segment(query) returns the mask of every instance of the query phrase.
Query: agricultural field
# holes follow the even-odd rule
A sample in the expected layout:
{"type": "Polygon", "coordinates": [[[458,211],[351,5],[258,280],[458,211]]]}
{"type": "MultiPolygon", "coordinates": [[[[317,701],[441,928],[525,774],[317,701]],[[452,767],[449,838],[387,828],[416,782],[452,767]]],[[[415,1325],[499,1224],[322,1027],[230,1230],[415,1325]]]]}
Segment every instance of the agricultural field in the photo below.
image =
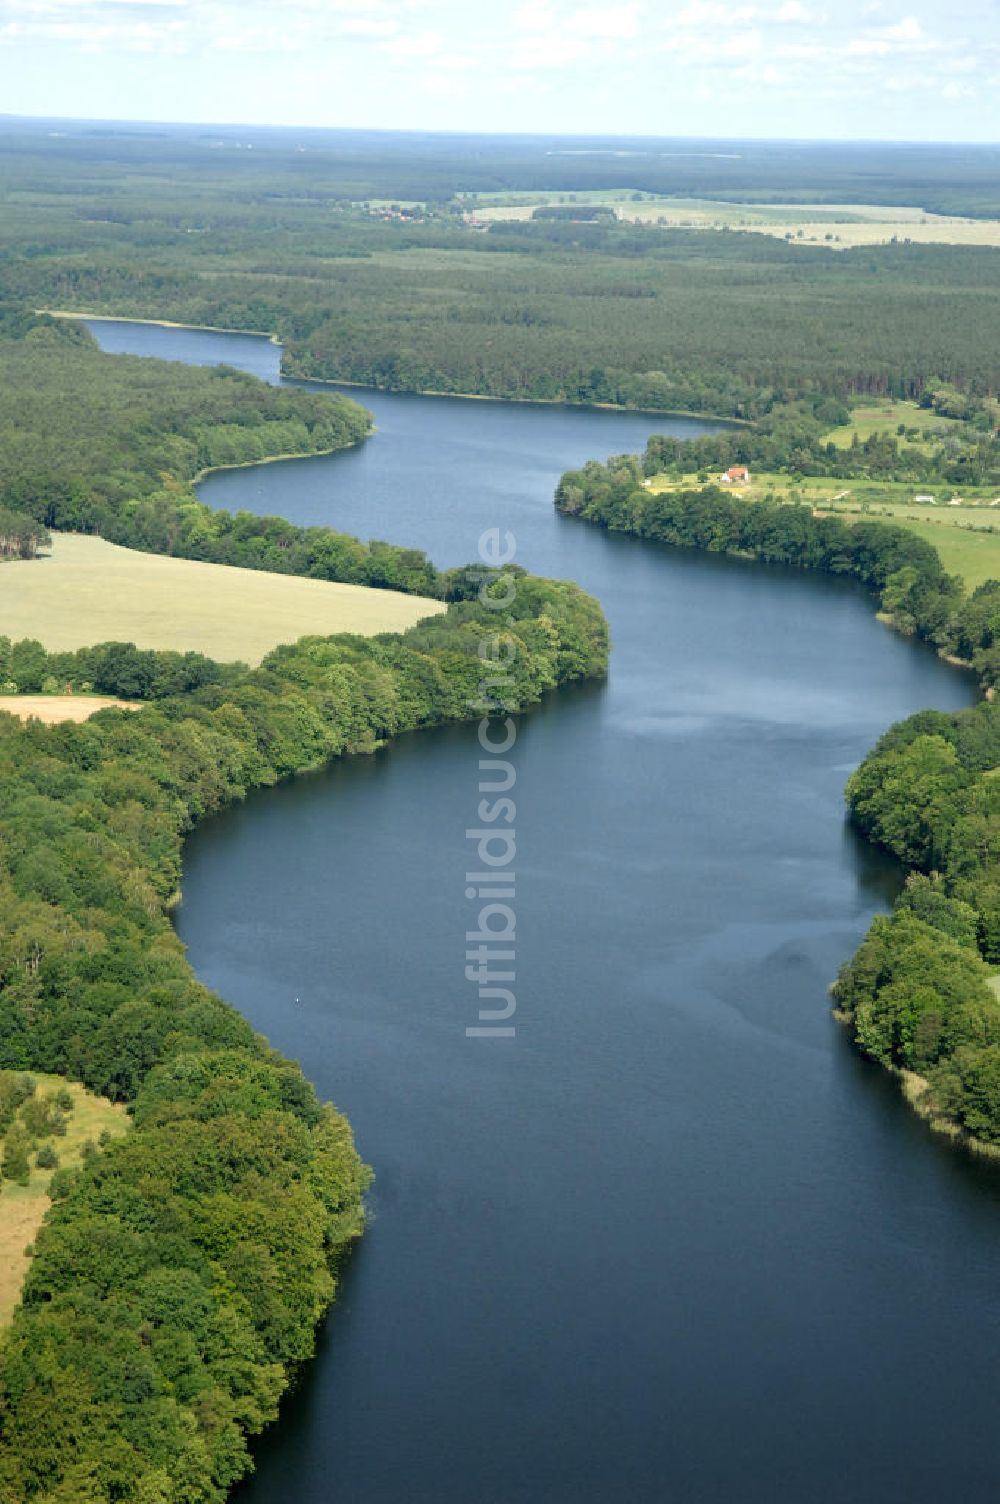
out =
{"type": "Polygon", "coordinates": [[[423,617],[446,610],[440,601],[401,593],[148,554],[119,547],[93,536],[54,534],[51,551],[34,560],[0,565],[0,620],[4,634],[14,639],[35,638],[51,651],[63,651],[107,641],[131,641],[139,647],[201,652],[217,660],[257,664],[274,646],[306,636],[349,632],[365,635],[405,630],[423,617]]]}
{"type": "Polygon", "coordinates": [[[753,204],[667,196],[622,189],[605,191],[566,193],[542,191],[517,194],[482,194],[465,208],[473,221],[528,220],[537,206],[599,205],[613,208],[619,220],[675,228],[742,230],[790,240],[807,245],[838,249],[906,240],[917,243],[1000,247],[1000,220],[934,214],[917,207],[850,204],[839,205],[758,203],[753,204]]]}
{"type": "MultiPolygon", "coordinates": [[[[811,506],[816,510],[844,517],[845,521],[886,520],[906,527],[935,546],[947,571],[961,576],[970,591],[988,579],[1000,579],[1000,505],[992,509],[997,498],[994,490],[964,491],[960,504],[955,505],[945,489],[934,487],[940,498],[934,505],[916,502],[913,497],[924,492],[912,483],[856,481],[825,477],[794,478],[784,474],[753,472],[751,485],[732,487],[732,494],[750,502],[768,497],[811,506]]],[[[679,477],[660,475],[646,481],[647,489],[655,493],[696,488],[703,483],[696,474],[679,477]]],[[[713,476],[710,483],[718,484],[718,476],[713,476]]]]}
{"type": "MultiPolygon", "coordinates": [[[[33,1146],[28,1155],[29,1171],[27,1185],[5,1178],[0,1189],[0,1327],[7,1325],[18,1303],[30,1257],[25,1251],[31,1244],[51,1203],[47,1194],[54,1168],[42,1169],[35,1163],[40,1143],[53,1145],[61,1169],[80,1166],[85,1144],[98,1147],[102,1136],[119,1137],[127,1131],[130,1121],[123,1106],[88,1092],[82,1085],[67,1082],[59,1076],[30,1073],[35,1085],[35,1093],[28,1101],[44,1099],[66,1090],[72,1099],[72,1108],[59,1115],[65,1123],[64,1135],[43,1132],[32,1136],[33,1146]]],[[[24,1104],[17,1111],[14,1123],[24,1127],[24,1104]]]]}

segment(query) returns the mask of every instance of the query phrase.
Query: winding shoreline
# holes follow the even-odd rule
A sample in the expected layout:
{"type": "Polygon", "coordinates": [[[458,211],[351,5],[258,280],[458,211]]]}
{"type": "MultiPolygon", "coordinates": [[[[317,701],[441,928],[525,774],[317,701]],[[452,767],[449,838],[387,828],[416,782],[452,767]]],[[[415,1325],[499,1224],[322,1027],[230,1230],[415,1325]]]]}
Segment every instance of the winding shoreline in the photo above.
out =
{"type": "Polygon", "coordinates": [[[234,462],[204,467],[191,478],[190,484],[196,486],[212,475],[227,471],[238,471],[283,462],[325,457],[358,447],[378,431],[374,423],[365,435],[349,444],[344,444],[313,450],[287,452],[241,462],[234,462]]]}
{"type": "Polygon", "coordinates": [[[250,330],[210,325],[193,324],[163,319],[43,308],[34,309],[35,314],[79,322],[96,321],[148,325],[164,328],[197,332],[221,333],[267,339],[269,343],[281,347],[281,339],[272,331],[250,330]]]}

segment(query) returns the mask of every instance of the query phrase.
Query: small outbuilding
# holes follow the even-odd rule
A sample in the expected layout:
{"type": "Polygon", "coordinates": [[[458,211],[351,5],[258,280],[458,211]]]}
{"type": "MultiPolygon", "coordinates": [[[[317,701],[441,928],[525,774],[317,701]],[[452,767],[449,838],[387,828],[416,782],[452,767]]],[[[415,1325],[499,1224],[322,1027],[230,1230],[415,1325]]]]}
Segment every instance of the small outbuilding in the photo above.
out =
{"type": "Polygon", "coordinates": [[[721,482],[724,484],[748,486],[751,480],[749,468],[744,465],[733,465],[721,477],[721,482]]]}

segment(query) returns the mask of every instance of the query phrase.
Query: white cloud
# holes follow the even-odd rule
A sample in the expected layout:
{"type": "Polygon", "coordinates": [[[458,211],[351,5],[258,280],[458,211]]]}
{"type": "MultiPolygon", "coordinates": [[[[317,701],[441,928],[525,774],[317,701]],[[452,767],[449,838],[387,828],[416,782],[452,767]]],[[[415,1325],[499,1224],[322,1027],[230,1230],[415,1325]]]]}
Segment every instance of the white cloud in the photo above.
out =
{"type": "Polygon", "coordinates": [[[442,38],[437,32],[425,31],[416,34],[394,36],[384,44],[384,50],[391,55],[400,58],[433,58],[442,51],[442,38]]]}
{"type": "Polygon", "coordinates": [[[395,35],[399,28],[399,23],[393,19],[361,16],[342,18],[338,30],[345,36],[383,38],[395,35]]]}
{"type": "Polygon", "coordinates": [[[890,43],[884,39],[866,38],[855,38],[848,43],[847,53],[852,56],[869,56],[888,55],[892,50],[890,43]]]}
{"type": "Polygon", "coordinates": [[[511,29],[516,32],[526,32],[530,33],[552,31],[556,23],[552,7],[541,3],[537,5],[528,3],[517,7],[512,14],[510,21],[511,29]]]}
{"type": "Polygon", "coordinates": [[[728,27],[749,22],[757,17],[757,8],[752,5],[734,6],[723,3],[718,0],[689,0],[684,8],[675,16],[663,22],[664,29],[670,30],[674,27],[688,28],[705,27],[728,27]]]}
{"type": "Polygon", "coordinates": [[[508,57],[509,64],[516,69],[565,69],[578,64],[607,61],[617,47],[634,41],[640,35],[642,12],[641,0],[630,0],[626,4],[581,6],[568,10],[558,10],[551,4],[519,6],[512,14],[510,24],[516,42],[508,57]]]}
{"type": "Polygon", "coordinates": [[[296,0],[282,8],[261,0],[121,0],[0,0],[0,39],[65,43],[100,50],[150,48],[159,44],[178,50],[202,47],[224,52],[310,51],[343,37],[378,40],[393,36],[400,28],[400,18],[422,0],[296,0]]]}
{"type": "Polygon", "coordinates": [[[623,5],[583,7],[573,12],[569,19],[569,30],[582,37],[605,38],[630,38],[638,35],[640,6],[637,2],[623,5]]]}
{"type": "Polygon", "coordinates": [[[712,68],[721,60],[725,60],[727,64],[736,63],[741,59],[757,58],[764,50],[766,45],[764,34],[759,28],[743,27],[724,34],[699,32],[681,33],[668,38],[662,45],[662,50],[688,65],[702,65],[712,68]]]}
{"type": "Polygon", "coordinates": [[[879,27],[868,28],[863,36],[851,39],[846,50],[850,56],[868,56],[872,57],[933,51],[945,45],[928,35],[919,19],[911,14],[896,23],[879,27]]]}
{"type": "Polygon", "coordinates": [[[897,23],[883,28],[883,35],[889,40],[903,42],[922,42],[926,40],[926,34],[919,19],[913,16],[907,16],[897,23]]]}
{"type": "Polygon", "coordinates": [[[724,39],[718,45],[718,51],[724,58],[739,58],[756,56],[764,50],[764,38],[759,30],[744,30],[724,39]]]}
{"type": "Polygon", "coordinates": [[[593,49],[584,40],[562,37],[555,33],[550,33],[532,40],[515,49],[509,56],[509,62],[515,68],[531,70],[562,69],[593,58],[593,49]]]}
{"type": "Polygon", "coordinates": [[[807,25],[820,24],[825,18],[819,13],[809,9],[797,0],[786,0],[773,14],[773,20],[780,24],[802,24],[807,25]]]}

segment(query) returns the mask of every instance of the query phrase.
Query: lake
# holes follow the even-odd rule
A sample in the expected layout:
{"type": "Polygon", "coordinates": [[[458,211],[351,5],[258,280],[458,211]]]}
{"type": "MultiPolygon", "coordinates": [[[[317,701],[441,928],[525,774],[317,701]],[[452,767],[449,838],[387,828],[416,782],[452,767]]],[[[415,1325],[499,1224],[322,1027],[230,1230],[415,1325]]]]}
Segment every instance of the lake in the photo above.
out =
{"type": "MultiPolygon", "coordinates": [[[[511,528],[526,568],[575,579],[602,599],[615,644],[609,682],[557,695],[520,723],[517,744],[517,1038],[470,1040],[476,989],[464,978],[466,939],[478,907],[464,896],[480,778],[474,728],[429,732],[266,792],[198,830],[187,844],[180,928],[194,966],[347,1112],[376,1175],[370,1229],[345,1271],[342,1297],[280,1425],[259,1443],[257,1477],[238,1493],[242,1503],[607,1504],[609,1498],[683,1504],[904,1504],[993,1500],[1000,1463],[994,1392],[1000,1315],[1000,1174],[950,1149],[909,1112],[889,1078],[857,1057],[830,1016],[827,984],[899,884],[898,868],[857,841],[843,820],[845,778],[890,722],[923,707],[957,708],[972,699],[971,681],[876,622],[870,600],[850,583],[660,548],[555,515],[551,493],[563,467],[641,446],[650,431],[703,426],[635,415],[357,392],[376,415],[377,436],[348,454],[213,475],[200,488],[204,500],[426,547],[439,565],[470,560],[484,528],[511,528]]],[[[101,323],[106,347],[245,366],[276,380],[278,351],[260,339],[101,323]]]]}

